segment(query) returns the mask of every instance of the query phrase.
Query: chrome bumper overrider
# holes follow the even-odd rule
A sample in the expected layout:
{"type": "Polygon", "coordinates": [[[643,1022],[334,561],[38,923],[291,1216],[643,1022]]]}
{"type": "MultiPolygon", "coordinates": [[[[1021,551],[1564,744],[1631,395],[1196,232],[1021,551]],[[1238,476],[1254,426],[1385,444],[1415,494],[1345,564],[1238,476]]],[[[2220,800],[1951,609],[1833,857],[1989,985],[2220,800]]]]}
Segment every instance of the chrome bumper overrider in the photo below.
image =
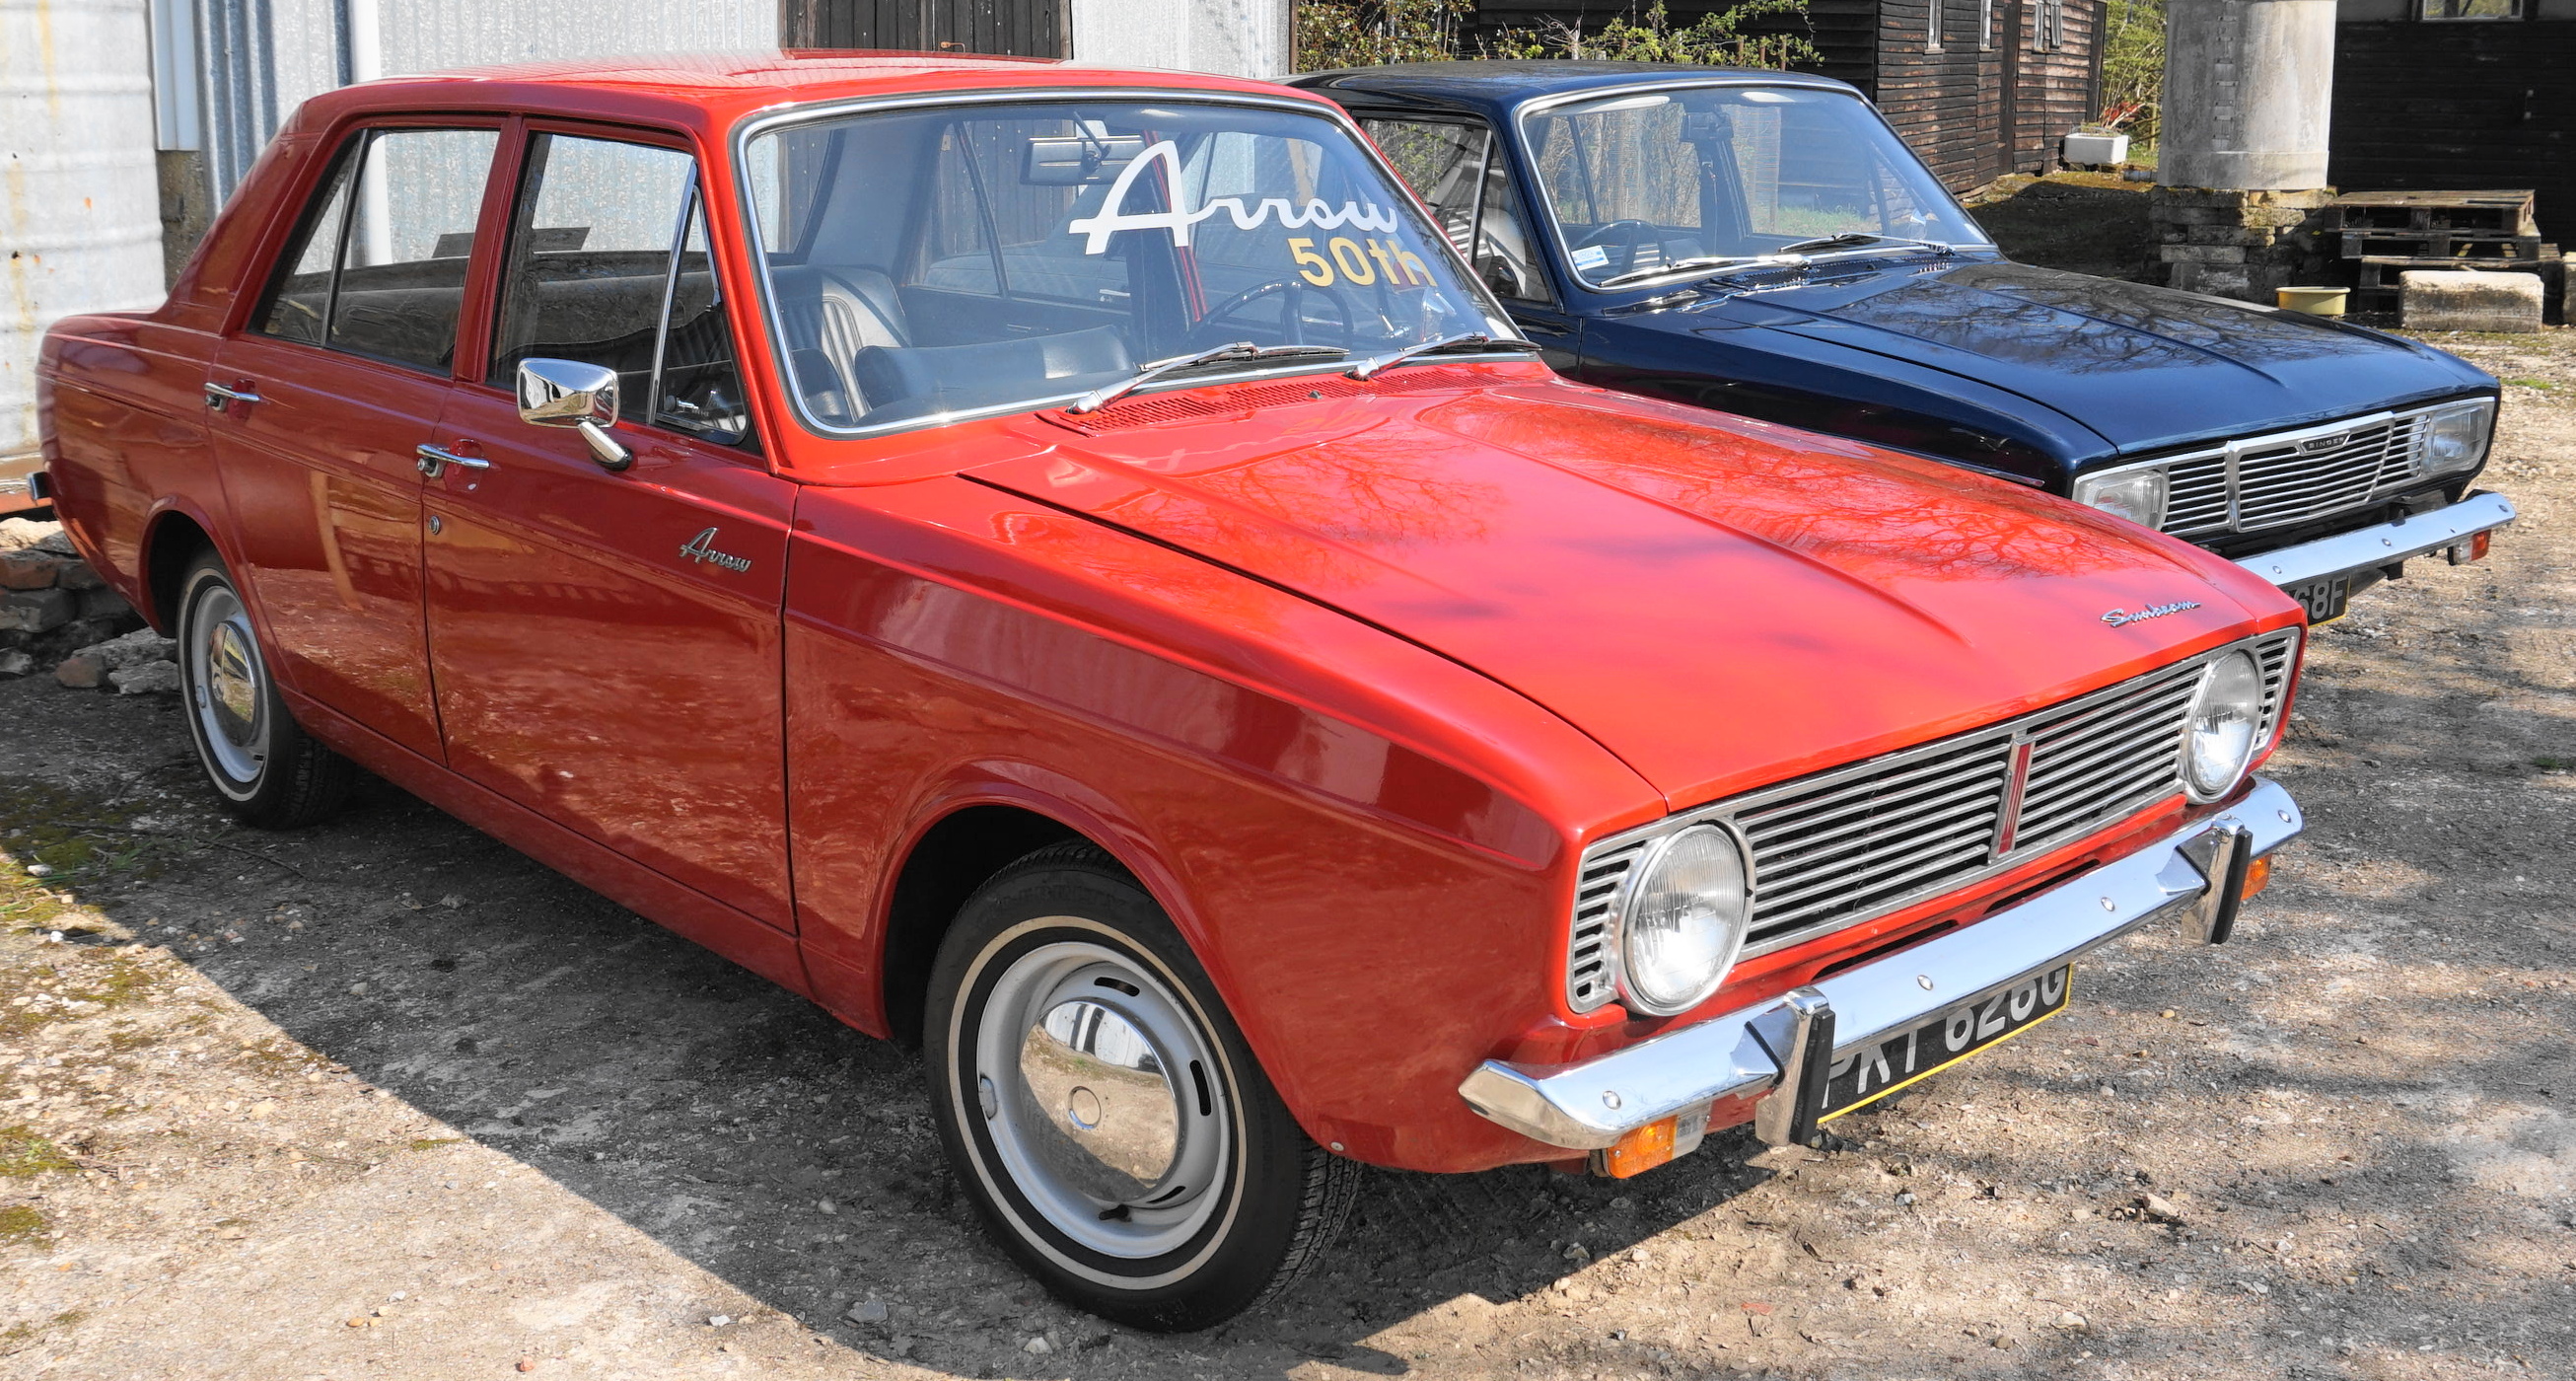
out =
{"type": "Polygon", "coordinates": [[[1813,1128],[1813,1107],[1832,1059],[1908,1028],[1926,1017],[2048,971],[2137,928],[2177,916],[2197,938],[2222,943],[2231,931],[2248,863],[2301,832],[2298,806],[2279,785],[2257,777],[2250,792],[2223,812],[1962,929],[1776,998],[1660,1035],[1597,1059],[1567,1066],[1533,1067],[1488,1060],[1460,1085],[1460,1096],[1487,1119],[1550,1145],[1584,1151],[1609,1147],[1628,1131],[1679,1114],[1696,1113],[1712,1100],[1782,1090],[1758,1107],[1757,1131],[1774,1144],[1805,1141],[1813,1128]]]}
{"type": "Polygon", "coordinates": [[[2501,494],[2483,491],[2441,509],[2240,559],[2238,564],[2280,586],[2379,567],[2446,548],[2511,522],[2517,515],[2513,505],[2501,494]]]}

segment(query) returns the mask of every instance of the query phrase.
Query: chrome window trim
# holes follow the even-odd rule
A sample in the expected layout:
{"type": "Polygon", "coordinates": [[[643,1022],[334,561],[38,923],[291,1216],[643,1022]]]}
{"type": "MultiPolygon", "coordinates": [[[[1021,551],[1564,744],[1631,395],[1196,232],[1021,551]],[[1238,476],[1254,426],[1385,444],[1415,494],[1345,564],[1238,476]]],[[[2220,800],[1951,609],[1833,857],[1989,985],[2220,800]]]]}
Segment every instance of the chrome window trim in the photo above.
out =
{"type": "MultiPolygon", "coordinates": [[[[1530,165],[1531,142],[1525,122],[1531,117],[1565,105],[1671,90],[1729,87],[1789,87],[1838,95],[1854,100],[1878,119],[1893,140],[1910,150],[1873,101],[1845,86],[1822,79],[1799,80],[1797,74],[1767,73],[1756,76],[1714,76],[1643,81],[1533,97],[1511,108],[1508,117],[1520,135],[1513,161],[1515,173],[1533,186],[1535,204],[1546,213],[1547,234],[1566,273],[1590,293],[1611,294],[1669,286],[1654,278],[1612,288],[1599,287],[1574,266],[1563,232],[1563,222],[1542,179],[1524,175],[1530,165]]],[[[1950,203],[1951,208],[1971,227],[1979,224],[1926,166],[1923,173],[1950,203]]],[[[1863,257],[1885,251],[1866,248],[1814,257],[1817,262],[1863,257]]],[[[1959,251],[1995,250],[1993,241],[1951,243],[1950,248],[1959,251]]],[[[1678,272],[1706,276],[1722,271],[1717,265],[1678,272]]]]}
{"type": "MultiPolygon", "coordinates": [[[[2243,535],[2330,517],[2380,501],[2407,486],[2439,477],[2424,473],[2420,453],[2421,426],[2410,439],[2405,480],[2375,488],[2354,503],[2326,513],[2271,522],[2251,529],[2243,526],[2244,493],[2241,469],[2243,455],[2316,437],[2411,421],[2421,422],[2441,413],[2496,406],[2495,395],[2479,394],[2397,409],[2389,409],[2300,427],[2210,443],[2146,459],[2082,471],[2069,482],[2070,497],[2075,484],[2104,480],[2149,469],[2168,468],[2214,459],[2221,461],[2227,489],[2227,516],[2223,525],[2177,530],[2165,526],[2157,529],[2187,540],[2243,535]]],[[[2447,473],[2462,476],[2476,473],[2473,467],[2447,473]]]]}
{"type": "MultiPolygon", "coordinates": [[[[1763,893],[1752,842],[1738,818],[1783,797],[1804,794],[1988,742],[2019,742],[2040,720],[2079,715],[2160,678],[2206,677],[2209,664],[2241,650],[2252,655],[2261,671],[2266,645],[2287,639],[2280,684],[2266,686],[2264,714],[2256,742],[2269,745],[2277,729],[2304,642],[2304,627],[2291,627],[2240,638],[2069,699],[2036,708],[1995,723],[1753,789],[1602,838],[1585,846],[1578,858],[1576,898],[1567,913],[1560,985],[1571,1011],[1585,1014],[1624,997],[1619,925],[1631,889],[1655,840],[1702,822],[1723,825],[1744,851],[1748,877],[1748,925],[1763,893]],[[1631,849],[1639,851],[1615,890],[1603,939],[1611,971],[1606,994],[1588,1002],[1576,994],[1575,932],[1578,927],[1583,875],[1631,849]]],[[[1839,915],[1742,947],[1737,964],[1892,914],[1928,899],[1970,888],[2054,850],[2118,826],[2117,818],[2086,820],[2070,830],[2015,840],[2012,850],[1990,854],[1983,865],[1888,899],[1855,914],[1839,915]]],[[[2189,731],[2187,718],[2172,747],[2169,788],[2139,807],[2180,796],[2198,806],[2184,779],[2182,756],[2189,731]]]]}
{"type": "MultiPolygon", "coordinates": [[[[1338,125],[1355,146],[1420,213],[1421,202],[1343,108],[1323,98],[1126,86],[1076,87],[1035,86],[986,89],[966,92],[917,92],[806,103],[752,115],[737,123],[728,142],[735,191],[772,366],[792,413],[808,433],[827,439],[856,439],[897,435],[990,417],[1033,413],[1061,406],[1083,396],[1087,389],[967,410],[940,413],[871,426],[835,426],[813,417],[787,365],[789,350],[771,276],[748,154],[751,140],[779,129],[857,115],[912,108],[1099,101],[1128,101],[1252,107],[1309,115],[1338,125]]],[[[1353,362],[1347,359],[1165,381],[1132,391],[1131,397],[1251,380],[1339,372],[1353,362]]],[[[1430,239],[1446,249],[1459,281],[1472,300],[1485,309],[1489,328],[1508,339],[1523,339],[1498,301],[1433,222],[1430,239]]],[[[1491,361],[1525,362],[1536,357],[1525,350],[1441,356],[1436,363],[1491,361]]]]}

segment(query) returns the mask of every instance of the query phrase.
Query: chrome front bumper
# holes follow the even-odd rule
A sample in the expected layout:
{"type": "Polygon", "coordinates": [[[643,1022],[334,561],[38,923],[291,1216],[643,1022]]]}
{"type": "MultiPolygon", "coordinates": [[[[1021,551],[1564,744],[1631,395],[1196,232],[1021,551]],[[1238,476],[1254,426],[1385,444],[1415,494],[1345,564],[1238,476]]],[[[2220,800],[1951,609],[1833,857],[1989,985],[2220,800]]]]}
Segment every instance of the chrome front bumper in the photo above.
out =
{"type": "Polygon", "coordinates": [[[2304,822],[2288,792],[2259,777],[2248,794],[2221,813],[1962,929],[1767,1001],[1659,1035],[1591,1061],[1547,1068],[1487,1061],[1460,1085],[1460,1094],[1481,1116],[1544,1143],[1582,1152],[1610,1147],[1626,1132],[1678,1115],[1700,1115],[1712,1100],[1769,1093],[1757,1110],[1757,1132],[1776,1144],[1805,1141],[1813,1128],[1815,1103],[1833,1059],[1886,1039],[1940,1012],[2046,972],[2131,931],[2178,915],[2196,937],[2218,944],[2229,937],[2249,862],[2299,834],[2304,822]]]}
{"type": "Polygon", "coordinates": [[[2441,509],[2240,559],[2239,565],[2283,587],[2317,579],[2378,568],[2458,544],[2511,522],[2517,515],[2513,505],[2501,494],[2483,491],[2441,509]]]}

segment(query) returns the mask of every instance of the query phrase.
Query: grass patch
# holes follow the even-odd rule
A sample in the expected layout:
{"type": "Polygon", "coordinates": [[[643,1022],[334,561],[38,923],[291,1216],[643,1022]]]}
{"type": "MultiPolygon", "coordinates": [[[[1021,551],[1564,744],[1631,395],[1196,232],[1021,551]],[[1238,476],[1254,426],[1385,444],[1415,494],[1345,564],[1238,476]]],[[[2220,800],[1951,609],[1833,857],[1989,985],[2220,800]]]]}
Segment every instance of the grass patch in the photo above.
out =
{"type": "Polygon", "coordinates": [[[0,1130],[0,1177],[29,1178],[42,1174],[78,1169],[77,1163],[54,1143],[22,1125],[0,1130]]]}
{"type": "Polygon", "coordinates": [[[464,1138],[415,1138],[408,1143],[408,1149],[417,1152],[433,1150],[441,1147],[462,1144],[464,1138]]]}
{"type": "Polygon", "coordinates": [[[51,1239],[51,1225],[42,1213],[30,1206],[12,1205],[0,1208],[0,1245],[30,1244],[51,1239]]]}
{"type": "Polygon", "coordinates": [[[2503,381],[2506,385],[2542,390],[2551,390],[2560,386],[2552,381],[2533,378],[2511,378],[2503,381]]]}
{"type": "Polygon", "coordinates": [[[2531,760],[2533,766],[2542,770],[2555,771],[2576,769],[2576,758],[2569,758],[2549,756],[2538,756],[2531,760]]]}
{"type": "Polygon", "coordinates": [[[0,1008],[0,1038],[14,1038],[66,1017],[86,1016],[139,1001],[155,982],[152,970],[134,958],[114,951],[78,949],[54,967],[19,975],[19,994],[30,999],[28,1005],[0,1008]]]}

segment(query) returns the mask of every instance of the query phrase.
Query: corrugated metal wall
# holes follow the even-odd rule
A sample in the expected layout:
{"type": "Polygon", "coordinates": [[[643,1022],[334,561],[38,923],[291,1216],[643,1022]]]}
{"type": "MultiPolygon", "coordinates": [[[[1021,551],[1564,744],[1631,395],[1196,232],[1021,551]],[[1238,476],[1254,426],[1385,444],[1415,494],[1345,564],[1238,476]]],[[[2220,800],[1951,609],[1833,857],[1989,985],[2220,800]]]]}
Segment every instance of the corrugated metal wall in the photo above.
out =
{"type": "MultiPolygon", "coordinates": [[[[34,369],[41,333],[55,319],[68,313],[147,307],[161,298],[160,220],[153,159],[153,121],[144,0],[0,0],[0,462],[35,450],[34,369]]],[[[0,511],[13,505],[0,494],[0,511]]]]}

